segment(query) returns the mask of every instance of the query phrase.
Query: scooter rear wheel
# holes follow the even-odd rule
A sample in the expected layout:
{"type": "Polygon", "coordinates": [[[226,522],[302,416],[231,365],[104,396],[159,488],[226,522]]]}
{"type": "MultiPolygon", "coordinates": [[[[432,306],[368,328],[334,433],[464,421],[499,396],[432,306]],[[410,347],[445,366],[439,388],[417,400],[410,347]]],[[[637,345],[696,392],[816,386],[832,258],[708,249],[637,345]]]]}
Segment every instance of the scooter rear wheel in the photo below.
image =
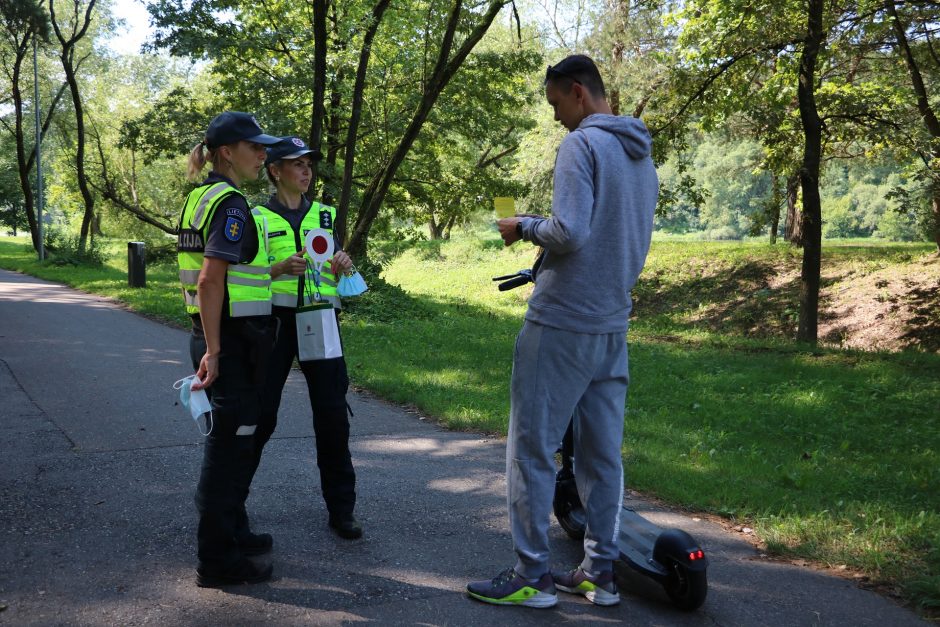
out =
{"type": "Polygon", "coordinates": [[[665,592],[670,599],[678,608],[689,611],[697,609],[704,603],[707,593],[707,576],[705,570],[689,570],[686,565],[678,561],[670,559],[668,564],[664,564],[670,572],[664,586],[665,592]]]}
{"type": "Polygon", "coordinates": [[[586,519],[583,507],[579,498],[573,474],[562,469],[558,474],[553,502],[554,514],[560,525],[569,537],[576,540],[582,540],[585,533],[586,519]]]}

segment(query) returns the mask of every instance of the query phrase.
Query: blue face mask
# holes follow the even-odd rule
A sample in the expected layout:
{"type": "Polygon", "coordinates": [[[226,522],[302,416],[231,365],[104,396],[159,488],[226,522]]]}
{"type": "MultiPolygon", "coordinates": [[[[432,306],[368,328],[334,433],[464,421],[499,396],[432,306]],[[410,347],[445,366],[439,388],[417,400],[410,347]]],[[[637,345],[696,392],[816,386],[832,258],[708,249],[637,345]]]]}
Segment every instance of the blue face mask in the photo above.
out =
{"type": "Polygon", "coordinates": [[[353,269],[352,271],[342,275],[337,285],[337,293],[342,297],[352,297],[360,295],[368,290],[368,288],[361,274],[353,269]]]}
{"type": "Polygon", "coordinates": [[[179,380],[174,383],[173,388],[180,390],[180,401],[183,406],[190,410],[192,417],[203,436],[208,436],[212,430],[212,409],[207,395],[204,389],[192,390],[191,386],[194,381],[198,380],[194,374],[179,380]],[[206,413],[210,414],[207,419],[208,431],[203,432],[199,422],[199,418],[206,413]]]}

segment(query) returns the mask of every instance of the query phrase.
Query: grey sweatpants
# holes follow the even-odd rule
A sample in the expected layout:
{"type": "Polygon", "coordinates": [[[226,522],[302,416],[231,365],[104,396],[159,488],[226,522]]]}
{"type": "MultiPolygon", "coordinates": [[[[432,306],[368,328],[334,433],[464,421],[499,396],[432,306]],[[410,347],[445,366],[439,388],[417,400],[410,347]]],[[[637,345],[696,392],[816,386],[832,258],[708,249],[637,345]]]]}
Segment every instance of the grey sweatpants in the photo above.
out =
{"type": "Polygon", "coordinates": [[[548,529],[554,491],[556,468],[553,457],[574,414],[575,475],[587,520],[582,568],[592,575],[611,569],[619,554],[616,542],[623,496],[622,444],[625,400],[628,383],[628,359],[625,333],[595,335],[566,331],[526,321],[516,340],[511,383],[511,407],[507,453],[508,508],[514,548],[519,558],[514,570],[524,577],[535,580],[549,570],[548,529]]]}

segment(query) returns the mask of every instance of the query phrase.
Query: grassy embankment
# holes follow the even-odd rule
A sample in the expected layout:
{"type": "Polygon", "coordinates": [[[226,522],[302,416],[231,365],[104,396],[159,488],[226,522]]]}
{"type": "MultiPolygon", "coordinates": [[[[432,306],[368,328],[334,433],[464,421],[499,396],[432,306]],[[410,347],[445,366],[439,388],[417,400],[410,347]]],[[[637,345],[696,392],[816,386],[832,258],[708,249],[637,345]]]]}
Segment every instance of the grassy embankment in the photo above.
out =
{"type": "MultiPolygon", "coordinates": [[[[623,451],[629,486],[685,508],[714,513],[752,527],[771,552],[853,570],[896,589],[907,599],[928,609],[940,607],[940,358],[934,353],[882,353],[803,348],[790,342],[796,309],[793,281],[772,279],[798,267],[798,254],[784,245],[656,242],[637,292],[637,317],[631,328],[631,385],[623,451]]],[[[505,433],[512,345],[523,315],[528,287],[499,294],[489,278],[529,265],[532,248],[504,249],[494,234],[445,243],[429,242],[390,257],[383,276],[390,284],[354,302],[344,321],[347,356],[354,382],[392,400],[414,405],[451,428],[505,433]]],[[[0,240],[0,265],[125,300],[130,306],[167,320],[182,321],[172,266],[148,267],[148,290],[128,290],[124,256],[100,270],[38,266],[27,248],[0,240]]],[[[854,281],[861,273],[902,267],[930,252],[926,245],[827,246],[823,264],[854,281]]],[[[838,288],[838,278],[830,278],[827,289],[838,288]]]]}

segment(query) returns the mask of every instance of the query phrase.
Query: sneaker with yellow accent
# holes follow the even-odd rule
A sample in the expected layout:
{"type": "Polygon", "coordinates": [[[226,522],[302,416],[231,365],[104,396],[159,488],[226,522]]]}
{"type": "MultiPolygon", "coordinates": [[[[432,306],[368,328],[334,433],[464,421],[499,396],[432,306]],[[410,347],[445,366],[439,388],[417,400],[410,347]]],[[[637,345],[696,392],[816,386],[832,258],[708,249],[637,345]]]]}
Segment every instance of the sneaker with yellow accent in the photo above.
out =
{"type": "Polygon", "coordinates": [[[517,574],[512,567],[501,573],[491,580],[473,582],[467,585],[467,592],[470,597],[488,603],[499,605],[518,605],[536,608],[547,608],[555,606],[557,602],[557,595],[551,573],[546,573],[535,582],[531,582],[517,574]]]}
{"type": "Polygon", "coordinates": [[[577,569],[564,573],[553,573],[553,579],[557,588],[564,592],[582,595],[596,605],[605,606],[617,605],[620,600],[619,594],[612,571],[606,571],[595,577],[590,576],[579,567],[577,569]]]}

